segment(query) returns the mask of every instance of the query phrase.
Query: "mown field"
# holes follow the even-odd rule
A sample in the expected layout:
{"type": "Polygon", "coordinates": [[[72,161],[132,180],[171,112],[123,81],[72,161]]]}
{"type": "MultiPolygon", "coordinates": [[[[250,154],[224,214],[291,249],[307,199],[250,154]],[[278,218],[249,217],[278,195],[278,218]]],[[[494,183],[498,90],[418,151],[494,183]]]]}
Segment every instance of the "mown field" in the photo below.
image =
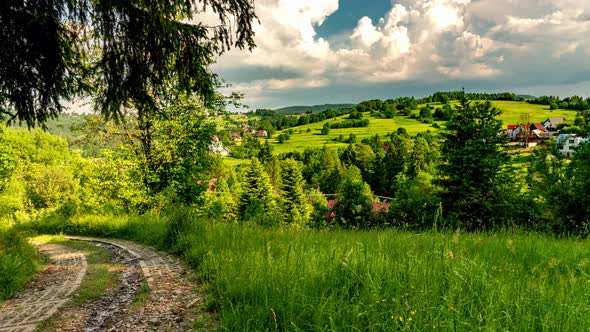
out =
{"type": "Polygon", "coordinates": [[[342,331],[447,330],[470,331],[480,329],[490,331],[585,331],[590,329],[590,245],[587,240],[549,238],[541,235],[520,233],[472,234],[437,232],[414,234],[394,230],[354,231],[337,230],[317,231],[289,228],[268,228],[247,224],[212,223],[179,209],[172,216],[115,217],[82,217],[69,222],[61,220],[46,221],[30,227],[42,232],[59,232],[128,238],[169,249],[181,256],[195,269],[208,292],[207,302],[210,309],[218,312],[222,330],[257,331],[342,331]]]}
{"type": "MultiPolygon", "coordinates": [[[[301,151],[307,148],[324,147],[322,146],[335,147],[346,147],[347,143],[338,142],[339,135],[343,135],[344,139],[348,139],[350,134],[355,134],[359,143],[364,138],[368,138],[378,134],[382,137],[391,133],[402,127],[406,129],[411,136],[428,130],[435,131],[439,129],[433,128],[431,124],[426,124],[408,117],[395,117],[392,119],[385,119],[373,117],[368,117],[370,122],[368,127],[360,128],[352,128],[330,129],[329,135],[322,135],[321,130],[325,122],[332,123],[344,121],[349,115],[339,117],[312,124],[291,128],[295,132],[291,136],[290,140],[282,144],[278,143],[277,136],[282,133],[288,130],[275,133],[270,141],[274,146],[276,153],[283,153],[293,151],[301,151]],[[308,128],[312,131],[307,132],[308,128]],[[303,132],[299,133],[300,129],[303,132]]],[[[441,126],[445,123],[439,122],[441,126]]]]}
{"type": "MultiPolygon", "coordinates": [[[[392,119],[386,119],[369,117],[370,122],[369,127],[363,128],[355,128],[331,129],[328,135],[321,135],[321,130],[325,122],[335,122],[344,120],[347,116],[346,115],[333,119],[326,120],[322,122],[291,128],[295,133],[291,135],[291,139],[283,144],[278,143],[277,136],[285,131],[279,131],[272,136],[275,137],[269,140],[277,153],[284,153],[292,151],[301,151],[309,147],[344,147],[348,144],[336,141],[342,134],[346,140],[351,133],[356,135],[359,143],[363,138],[367,138],[377,134],[384,136],[399,129],[397,128],[403,127],[412,135],[429,130],[434,132],[439,130],[431,125],[403,116],[397,116],[392,119]],[[311,128],[311,132],[306,131],[311,128]],[[302,133],[298,133],[301,129],[302,133]]],[[[550,111],[548,106],[531,104],[523,102],[499,101],[495,101],[492,103],[504,111],[500,118],[505,125],[520,123],[522,114],[527,114],[532,122],[542,122],[551,117],[562,117],[572,121],[575,117],[576,111],[560,110],[550,111]]],[[[444,128],[444,122],[437,122],[441,128],[444,128]]],[[[442,107],[442,104],[431,104],[436,107],[442,107]]]]}

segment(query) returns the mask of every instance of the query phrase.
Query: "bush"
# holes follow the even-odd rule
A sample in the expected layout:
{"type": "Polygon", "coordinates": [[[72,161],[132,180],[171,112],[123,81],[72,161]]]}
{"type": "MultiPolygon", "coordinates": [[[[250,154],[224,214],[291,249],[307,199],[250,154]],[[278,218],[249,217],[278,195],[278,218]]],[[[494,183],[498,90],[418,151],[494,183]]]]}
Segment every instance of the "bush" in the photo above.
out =
{"type": "Polygon", "coordinates": [[[0,230],[0,301],[7,299],[15,295],[19,290],[23,288],[33,275],[41,263],[40,258],[36,251],[23,235],[23,234],[15,230],[0,230]]]}

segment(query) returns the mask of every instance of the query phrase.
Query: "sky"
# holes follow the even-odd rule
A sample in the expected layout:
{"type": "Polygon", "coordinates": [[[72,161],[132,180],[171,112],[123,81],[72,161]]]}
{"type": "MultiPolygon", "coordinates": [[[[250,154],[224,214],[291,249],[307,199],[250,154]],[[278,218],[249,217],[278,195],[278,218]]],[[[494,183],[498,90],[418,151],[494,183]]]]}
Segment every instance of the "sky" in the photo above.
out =
{"type": "Polygon", "coordinates": [[[492,92],[512,91],[519,94],[568,96],[576,94],[586,97],[590,92],[590,0],[295,0],[254,0],[260,23],[254,25],[257,47],[253,52],[232,50],[219,58],[212,69],[233,86],[225,92],[238,91],[245,94],[244,102],[252,108],[275,108],[294,105],[311,105],[333,103],[354,103],[374,98],[385,99],[403,96],[426,96],[438,91],[460,90],[463,86],[467,91],[492,92]]]}

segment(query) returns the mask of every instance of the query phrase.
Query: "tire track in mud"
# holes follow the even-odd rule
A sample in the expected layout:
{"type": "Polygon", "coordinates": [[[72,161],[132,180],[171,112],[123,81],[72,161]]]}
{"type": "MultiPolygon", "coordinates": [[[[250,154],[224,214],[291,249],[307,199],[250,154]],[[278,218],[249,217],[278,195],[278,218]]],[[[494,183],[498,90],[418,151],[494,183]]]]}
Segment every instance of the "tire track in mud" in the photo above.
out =
{"type": "Polygon", "coordinates": [[[182,331],[193,330],[198,326],[200,330],[216,329],[217,322],[213,314],[206,310],[201,290],[192,278],[192,274],[182,264],[179,259],[148,247],[124,240],[70,236],[65,239],[87,242],[107,250],[112,254],[110,260],[123,268],[120,273],[119,283],[99,299],[79,306],[67,303],[75,296],[87,271],[88,263],[83,252],[58,243],[35,244],[43,254],[47,255],[51,260],[20,295],[0,305],[0,332],[26,332],[49,328],[52,331],[182,331]],[[149,288],[140,304],[134,303],[142,287],[149,288]],[[39,324],[46,321],[50,324],[39,324]]]}
{"type": "Polygon", "coordinates": [[[71,299],[74,293],[79,287],[86,273],[87,263],[85,255],[81,252],[63,245],[53,243],[35,244],[41,253],[48,256],[51,261],[42,270],[36,279],[28,285],[26,289],[13,299],[7,301],[0,306],[0,332],[24,332],[34,331],[38,324],[46,320],[54,314],[71,299]]]}
{"type": "Polygon", "coordinates": [[[70,236],[68,239],[93,243],[110,250],[122,258],[122,263],[135,268],[123,273],[122,282],[120,286],[113,295],[105,297],[103,302],[96,303],[91,317],[81,330],[86,331],[184,331],[194,329],[195,320],[198,320],[202,330],[214,329],[217,325],[213,315],[205,310],[203,297],[200,289],[196,288],[190,272],[184,267],[179,259],[145,246],[125,240],[70,236]],[[149,287],[149,299],[142,305],[134,308],[129,307],[143,281],[149,287]],[[127,272],[127,281],[124,280],[127,272]],[[124,286],[127,282],[130,287],[124,286]]]}

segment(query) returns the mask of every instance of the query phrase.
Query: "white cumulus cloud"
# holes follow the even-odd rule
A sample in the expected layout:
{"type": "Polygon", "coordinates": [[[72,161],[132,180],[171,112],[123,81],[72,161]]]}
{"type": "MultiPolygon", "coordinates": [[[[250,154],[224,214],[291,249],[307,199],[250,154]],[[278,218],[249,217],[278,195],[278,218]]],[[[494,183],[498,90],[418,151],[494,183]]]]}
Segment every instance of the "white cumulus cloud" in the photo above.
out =
{"type": "Polygon", "coordinates": [[[544,79],[576,81],[581,64],[585,66],[590,49],[590,1],[575,0],[398,0],[377,21],[362,15],[352,31],[325,39],[317,36],[316,29],[340,8],[337,0],[256,0],[256,11],[262,23],[255,25],[257,48],[251,53],[232,51],[222,57],[215,68],[225,72],[250,66],[284,70],[296,73],[295,77],[290,79],[270,77],[240,84],[238,88],[254,94],[254,98],[269,91],[302,88],[321,88],[344,82],[443,82],[447,80],[488,80],[521,81],[541,70],[545,71],[533,79],[535,84],[544,79]]]}

